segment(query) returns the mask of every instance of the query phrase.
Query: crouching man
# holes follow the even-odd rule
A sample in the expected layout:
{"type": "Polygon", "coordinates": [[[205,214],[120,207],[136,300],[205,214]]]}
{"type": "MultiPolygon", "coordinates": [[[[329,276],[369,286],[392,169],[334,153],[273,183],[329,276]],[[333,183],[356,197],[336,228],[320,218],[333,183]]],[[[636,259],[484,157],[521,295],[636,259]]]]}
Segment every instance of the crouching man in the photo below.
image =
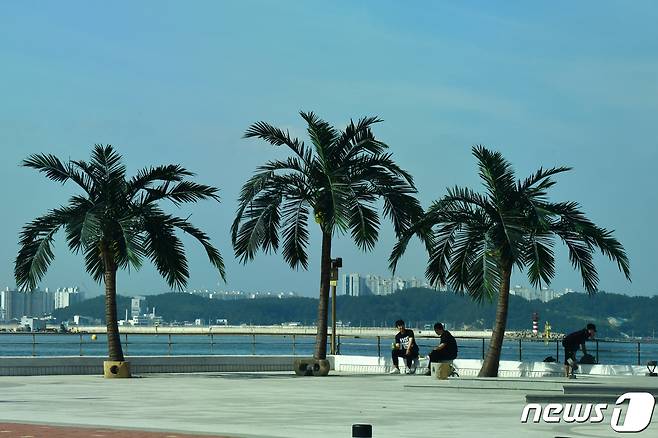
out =
{"type": "Polygon", "coordinates": [[[563,338],[562,343],[564,350],[565,362],[564,360],[565,372],[565,377],[575,379],[574,371],[578,369],[576,353],[579,349],[582,349],[583,354],[587,354],[586,341],[594,339],[596,332],[596,326],[590,322],[586,327],[586,328],[569,334],[563,338]]]}

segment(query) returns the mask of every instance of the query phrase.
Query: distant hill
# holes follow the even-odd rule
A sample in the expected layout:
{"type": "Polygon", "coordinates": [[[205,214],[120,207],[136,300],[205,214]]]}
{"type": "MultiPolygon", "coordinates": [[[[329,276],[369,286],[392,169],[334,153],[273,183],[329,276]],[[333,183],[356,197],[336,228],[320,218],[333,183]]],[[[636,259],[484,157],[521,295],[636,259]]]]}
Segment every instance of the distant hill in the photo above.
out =
{"type": "MultiPolygon", "coordinates": [[[[601,292],[591,297],[581,293],[570,293],[550,302],[530,301],[511,295],[508,325],[509,330],[530,330],[532,312],[539,312],[541,330],[545,321],[549,321],[554,332],[569,332],[580,328],[590,321],[598,325],[600,337],[638,336],[653,336],[658,327],[658,297],[631,297],[623,295],[601,292]]],[[[484,329],[493,327],[496,306],[492,303],[478,305],[465,296],[448,292],[439,292],[429,289],[420,288],[403,290],[389,296],[365,296],[361,297],[339,296],[337,300],[337,318],[354,326],[391,326],[396,319],[405,319],[409,326],[420,326],[441,320],[453,329],[484,329]]],[[[186,293],[169,293],[145,297],[149,308],[156,307],[156,313],[166,321],[193,321],[198,318],[208,321],[227,319],[230,324],[277,324],[294,321],[307,325],[314,324],[317,311],[317,299],[311,298],[219,300],[213,300],[186,293]]],[[[76,314],[104,320],[104,306],[103,297],[99,296],[55,312],[54,316],[59,320],[69,320],[76,314]]],[[[120,319],[130,306],[130,298],[119,296],[117,306],[120,319]]]]}

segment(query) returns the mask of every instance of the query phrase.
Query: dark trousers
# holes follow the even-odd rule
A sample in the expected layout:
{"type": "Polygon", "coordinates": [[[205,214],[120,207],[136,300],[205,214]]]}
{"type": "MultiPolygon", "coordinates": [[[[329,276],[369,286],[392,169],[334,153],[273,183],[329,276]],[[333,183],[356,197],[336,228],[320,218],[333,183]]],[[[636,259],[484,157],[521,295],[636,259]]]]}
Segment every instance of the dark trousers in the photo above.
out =
{"type": "Polygon", "coordinates": [[[432,350],[429,355],[429,361],[428,368],[432,367],[431,366],[431,363],[435,363],[445,361],[452,360],[456,359],[456,356],[449,354],[446,352],[442,350],[432,350]]]}
{"type": "Polygon", "coordinates": [[[413,362],[418,356],[418,350],[412,350],[409,355],[406,355],[406,350],[402,349],[403,350],[397,349],[392,351],[392,357],[393,363],[395,367],[399,367],[398,362],[398,358],[402,357],[405,361],[407,368],[411,368],[413,362]]]}
{"type": "Polygon", "coordinates": [[[578,350],[578,348],[569,347],[565,347],[565,351],[564,357],[565,355],[564,363],[565,365],[569,365],[568,359],[572,359],[573,361],[577,363],[576,357],[576,353],[578,350]]]}

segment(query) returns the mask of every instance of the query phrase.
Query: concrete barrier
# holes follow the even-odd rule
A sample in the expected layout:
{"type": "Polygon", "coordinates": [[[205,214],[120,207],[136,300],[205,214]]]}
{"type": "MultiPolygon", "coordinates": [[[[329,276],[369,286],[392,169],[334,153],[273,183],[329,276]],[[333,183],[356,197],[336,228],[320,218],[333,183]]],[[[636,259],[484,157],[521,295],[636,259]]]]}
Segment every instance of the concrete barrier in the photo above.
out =
{"type": "MultiPolygon", "coordinates": [[[[266,372],[293,371],[293,360],[302,356],[282,355],[238,355],[228,356],[221,355],[199,356],[127,356],[133,374],[158,373],[231,372],[266,372]]],[[[87,356],[68,356],[64,357],[1,357],[0,362],[0,376],[57,375],[102,375],[105,357],[87,356]]],[[[337,355],[327,357],[334,371],[358,374],[382,374],[390,371],[392,364],[391,359],[382,357],[337,355]]],[[[499,377],[561,377],[564,371],[562,364],[537,362],[500,361],[499,377]]],[[[617,376],[645,376],[647,372],[646,367],[630,365],[581,365],[578,374],[617,376]]],[[[482,360],[466,359],[457,359],[452,362],[461,377],[476,377],[482,365],[482,360]]],[[[428,364],[427,359],[421,358],[419,374],[424,372],[428,364]]],[[[404,361],[400,361],[400,367],[404,372],[404,361]]]]}
{"type": "MultiPolygon", "coordinates": [[[[498,377],[561,377],[564,372],[564,367],[561,363],[500,361],[498,377]]],[[[391,358],[358,356],[335,356],[332,360],[333,367],[340,372],[367,374],[382,374],[391,370],[392,362],[391,358]]],[[[603,365],[580,365],[578,373],[583,374],[615,376],[644,376],[647,372],[646,367],[634,365],[603,365]]],[[[473,377],[477,376],[483,364],[483,360],[471,359],[456,359],[452,363],[461,377],[473,377]]],[[[427,367],[427,359],[421,358],[421,370],[427,367]]],[[[400,361],[401,371],[404,366],[404,361],[400,361]]]]}
{"type": "MultiPolygon", "coordinates": [[[[288,371],[292,372],[294,356],[153,356],[125,357],[130,363],[132,374],[163,373],[225,372],[251,372],[288,371]]],[[[107,357],[72,356],[68,357],[3,357],[0,361],[0,376],[62,375],[103,375],[103,362],[107,357]]]]}

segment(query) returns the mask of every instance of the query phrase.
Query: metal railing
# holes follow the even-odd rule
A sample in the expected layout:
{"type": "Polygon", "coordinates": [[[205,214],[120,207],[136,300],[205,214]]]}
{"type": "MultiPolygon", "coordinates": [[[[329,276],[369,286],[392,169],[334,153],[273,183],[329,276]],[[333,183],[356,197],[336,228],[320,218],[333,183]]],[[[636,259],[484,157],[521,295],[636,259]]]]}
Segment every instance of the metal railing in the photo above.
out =
{"type": "MultiPolygon", "coordinates": [[[[125,355],[156,354],[173,355],[196,354],[220,355],[225,354],[286,354],[299,355],[310,354],[315,344],[314,334],[284,333],[277,334],[245,332],[226,334],[121,334],[121,341],[125,355]]],[[[98,340],[92,340],[91,334],[85,333],[66,334],[56,333],[10,333],[0,332],[0,356],[46,356],[55,351],[63,351],[65,355],[105,355],[105,335],[98,335],[98,340]]],[[[658,340],[631,341],[600,339],[590,342],[589,350],[595,357],[598,364],[602,359],[608,364],[611,357],[617,356],[625,359],[622,363],[643,365],[643,360],[655,360],[658,356],[658,340]]],[[[559,362],[563,353],[560,339],[545,340],[536,338],[506,338],[503,345],[503,353],[509,359],[544,360],[540,355],[556,353],[554,359],[559,362]]],[[[340,334],[336,336],[337,354],[387,355],[393,336],[340,334]]],[[[459,358],[484,358],[488,347],[489,337],[457,337],[459,348],[459,358]]],[[[422,353],[436,346],[439,341],[437,337],[417,336],[417,341],[422,353]]]]}

